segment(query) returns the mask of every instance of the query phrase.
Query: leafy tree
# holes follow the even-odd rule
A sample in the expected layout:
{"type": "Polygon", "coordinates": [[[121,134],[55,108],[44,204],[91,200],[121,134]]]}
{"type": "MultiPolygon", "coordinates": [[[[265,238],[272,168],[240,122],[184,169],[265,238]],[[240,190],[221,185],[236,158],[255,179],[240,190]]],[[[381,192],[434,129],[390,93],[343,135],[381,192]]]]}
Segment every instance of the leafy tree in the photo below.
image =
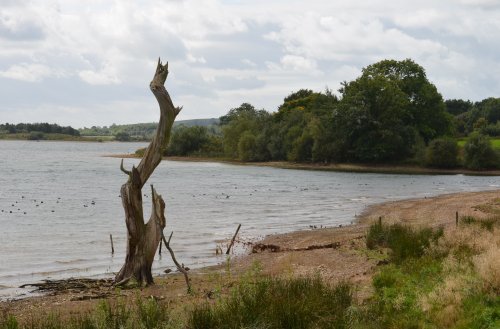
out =
{"type": "Polygon", "coordinates": [[[342,98],[333,114],[332,123],[329,128],[335,137],[337,154],[337,161],[345,159],[366,162],[374,162],[400,160],[412,155],[414,145],[419,138],[423,138],[426,143],[434,138],[452,132],[451,116],[445,112],[445,107],[442,97],[437,91],[436,87],[428,81],[423,68],[407,58],[403,61],[385,60],[371,65],[363,69],[362,75],[354,81],[344,83],[340,90],[342,98]]]}
{"type": "Polygon", "coordinates": [[[323,127],[322,122],[327,121],[333,110],[338,102],[338,98],[327,88],[324,93],[319,93],[306,89],[302,89],[285,97],[283,104],[279,106],[278,112],[273,115],[272,132],[268,146],[270,155],[273,160],[308,161],[319,161],[313,159],[313,149],[315,149],[316,157],[320,156],[321,161],[325,161],[329,157],[322,153],[327,148],[320,150],[320,143],[328,143],[323,127]]]}
{"type": "Polygon", "coordinates": [[[500,98],[494,98],[490,97],[490,98],[485,99],[475,104],[475,107],[477,107],[482,117],[486,118],[488,122],[494,124],[498,121],[500,120],[500,98]]]}
{"type": "Polygon", "coordinates": [[[488,124],[488,121],[483,117],[482,117],[477,120],[476,121],[473,126],[474,130],[478,130],[480,131],[485,128],[488,124]]]}
{"type": "Polygon", "coordinates": [[[457,116],[455,120],[458,132],[464,135],[468,135],[473,131],[477,129],[481,130],[482,132],[486,132],[486,127],[490,125],[494,125],[500,120],[500,98],[491,98],[491,97],[475,103],[470,110],[457,116]]]}
{"type": "Polygon", "coordinates": [[[239,139],[238,144],[238,158],[243,161],[256,161],[257,156],[256,153],[256,139],[251,131],[245,131],[239,139]]]}
{"type": "Polygon", "coordinates": [[[242,117],[252,117],[256,116],[258,112],[253,105],[252,105],[248,103],[242,103],[239,107],[235,108],[229,110],[228,114],[224,115],[219,118],[220,125],[224,126],[228,124],[232,121],[242,117]]]}
{"type": "Polygon", "coordinates": [[[458,166],[458,147],[457,143],[454,139],[450,138],[438,138],[430,142],[426,154],[426,163],[428,166],[440,168],[452,168],[458,166]]]}
{"type": "Polygon", "coordinates": [[[473,106],[473,103],[469,100],[466,101],[461,99],[450,99],[445,101],[445,103],[446,111],[451,114],[455,116],[465,113],[471,110],[473,106]]]}
{"type": "MultiPolygon", "coordinates": [[[[239,151],[239,143],[240,139],[246,132],[250,132],[255,138],[261,142],[259,148],[263,153],[267,152],[267,148],[262,146],[261,144],[266,142],[267,139],[259,136],[267,133],[266,127],[270,121],[270,114],[263,110],[257,110],[251,105],[247,103],[243,103],[240,107],[232,109],[229,111],[228,115],[221,117],[220,120],[222,126],[224,151],[227,156],[234,158],[240,158],[239,151]]],[[[261,159],[266,159],[268,158],[267,154],[256,154],[255,157],[261,159]]]]}
{"type": "Polygon", "coordinates": [[[493,168],[498,167],[498,156],[492,148],[490,141],[488,137],[477,132],[473,132],[469,137],[464,147],[464,164],[466,168],[477,170],[493,168]]]}
{"type": "Polygon", "coordinates": [[[397,86],[406,96],[408,104],[407,111],[407,117],[408,123],[415,126],[422,137],[427,142],[436,137],[449,133],[451,128],[451,117],[446,113],[443,99],[433,84],[429,82],[426,76],[425,71],[421,66],[409,59],[401,61],[389,60],[384,60],[369,66],[363,70],[363,77],[369,78],[379,76],[394,82],[397,86]]]}
{"type": "Polygon", "coordinates": [[[115,140],[124,142],[132,140],[129,134],[125,132],[119,132],[114,135],[115,139],[115,140]]]}

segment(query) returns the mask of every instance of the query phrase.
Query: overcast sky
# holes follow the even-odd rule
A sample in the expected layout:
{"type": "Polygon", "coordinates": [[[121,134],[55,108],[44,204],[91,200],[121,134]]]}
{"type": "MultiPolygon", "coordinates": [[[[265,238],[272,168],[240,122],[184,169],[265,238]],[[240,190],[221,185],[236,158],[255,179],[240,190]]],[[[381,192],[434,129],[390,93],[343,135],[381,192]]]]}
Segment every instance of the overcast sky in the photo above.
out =
{"type": "Polygon", "coordinates": [[[337,91],[341,81],[349,81],[359,76],[362,68],[379,60],[411,58],[424,67],[428,76],[445,98],[461,98],[476,101],[491,96],[498,97],[500,89],[500,0],[363,0],[284,1],[276,0],[215,0],[193,1],[171,0],[124,0],[108,1],[86,0],[42,1],[0,0],[0,122],[54,122],[75,127],[156,121],[159,115],[156,102],[148,86],[154,72],[158,56],[169,61],[170,74],[166,84],[175,104],[185,106],[178,119],[218,117],[244,102],[249,102],[258,108],[274,111],[286,95],[301,88],[323,91],[327,87],[337,91]]]}

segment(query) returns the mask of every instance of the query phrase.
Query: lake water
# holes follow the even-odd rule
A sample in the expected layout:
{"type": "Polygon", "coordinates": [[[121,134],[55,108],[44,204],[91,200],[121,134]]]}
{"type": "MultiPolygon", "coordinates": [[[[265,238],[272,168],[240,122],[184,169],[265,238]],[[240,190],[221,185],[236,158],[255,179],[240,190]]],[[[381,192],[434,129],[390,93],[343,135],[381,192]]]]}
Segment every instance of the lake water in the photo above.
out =
{"type": "MultiPolygon", "coordinates": [[[[124,263],[126,244],[126,232],[119,190],[127,178],[119,169],[120,159],[107,157],[102,155],[130,153],[146,145],[141,143],[95,143],[0,141],[0,300],[26,293],[19,285],[49,278],[112,276],[124,263]],[[113,235],[115,254],[111,256],[109,234],[113,235]]],[[[192,268],[215,264],[224,261],[224,256],[215,256],[215,246],[221,241],[230,239],[239,222],[242,226],[239,236],[247,239],[263,237],[268,234],[306,229],[311,225],[335,226],[349,224],[366,206],[384,201],[428,196],[463,191],[476,191],[498,188],[500,181],[499,177],[489,177],[454,175],[400,175],[345,173],[278,169],[265,167],[231,165],[216,163],[162,161],[149,181],[165,199],[167,223],[164,233],[175,232],[171,244],[179,261],[192,268]]],[[[158,255],[154,263],[154,273],[159,275],[166,267],[173,268],[172,260],[165,253],[161,259],[158,255]]],[[[150,189],[144,188],[145,211],[150,212],[150,189]]],[[[125,159],[126,169],[139,162],[134,159],[125,159]]]]}

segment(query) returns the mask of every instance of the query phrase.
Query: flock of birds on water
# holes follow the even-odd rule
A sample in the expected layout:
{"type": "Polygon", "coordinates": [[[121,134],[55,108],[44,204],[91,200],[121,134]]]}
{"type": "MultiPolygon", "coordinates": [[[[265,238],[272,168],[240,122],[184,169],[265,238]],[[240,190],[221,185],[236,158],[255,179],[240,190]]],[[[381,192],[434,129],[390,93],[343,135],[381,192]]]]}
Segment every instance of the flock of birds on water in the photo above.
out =
{"type": "MultiPolygon", "coordinates": [[[[0,209],[0,213],[9,214],[18,214],[27,215],[30,210],[23,209],[23,203],[18,201],[14,201],[7,209],[0,209]]],[[[36,211],[43,205],[47,205],[48,203],[38,199],[30,199],[35,205],[35,209],[31,210],[36,211]]],[[[215,196],[216,199],[230,199],[231,195],[230,195],[223,192],[215,196]]],[[[92,207],[96,205],[95,199],[88,202],[84,203],[81,205],[85,208],[92,207]]],[[[308,229],[316,229],[327,228],[327,225],[308,225],[308,229]]],[[[297,186],[293,186],[298,190],[302,192],[308,191],[310,188],[300,188],[297,186]]],[[[58,197],[55,201],[55,205],[62,203],[61,197],[58,197]]],[[[50,209],[50,213],[55,213],[56,209],[53,203],[50,209]]],[[[25,195],[21,196],[21,201],[26,200],[25,195]]],[[[251,197],[255,192],[259,191],[255,189],[252,193],[249,194],[251,197]]],[[[149,198],[149,195],[143,194],[145,198],[149,198]]],[[[208,196],[204,193],[198,196],[208,196]]],[[[316,190],[319,188],[311,188],[312,190],[316,190]]],[[[237,185],[233,189],[238,189],[237,185]]],[[[192,194],[193,199],[196,195],[192,194]]],[[[337,226],[342,227],[342,225],[334,225],[337,226]]],[[[367,184],[358,184],[361,185],[369,185],[367,184]]],[[[273,189],[269,189],[270,192],[273,189]]],[[[118,197],[122,197],[119,194],[118,197]]],[[[351,224],[353,223],[351,220],[351,224]]]]}
{"type": "MultiPolygon", "coordinates": [[[[27,215],[29,211],[26,206],[22,201],[28,200],[23,194],[19,200],[13,202],[15,203],[11,203],[9,207],[5,209],[0,209],[0,213],[11,214],[20,214],[27,215]]],[[[48,205],[49,203],[43,200],[34,199],[29,200],[35,205],[35,209],[31,209],[35,211],[41,207],[48,205]]],[[[57,197],[56,203],[49,207],[51,213],[55,213],[56,209],[55,205],[63,203],[61,197],[57,197]]],[[[84,203],[82,207],[87,208],[90,206],[96,206],[96,201],[92,200],[88,203],[84,203]]]]}

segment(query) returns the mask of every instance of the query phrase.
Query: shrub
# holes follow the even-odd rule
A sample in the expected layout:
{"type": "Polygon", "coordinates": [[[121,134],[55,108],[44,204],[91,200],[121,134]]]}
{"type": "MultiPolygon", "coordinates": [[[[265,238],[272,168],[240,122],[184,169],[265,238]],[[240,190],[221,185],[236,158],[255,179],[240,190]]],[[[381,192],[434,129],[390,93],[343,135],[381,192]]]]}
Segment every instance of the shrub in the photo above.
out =
{"type": "Polygon", "coordinates": [[[435,231],[429,228],[415,230],[409,227],[400,224],[386,225],[380,220],[376,223],[371,225],[368,232],[366,245],[369,249],[373,249],[378,246],[390,248],[391,252],[390,257],[393,262],[400,263],[407,258],[414,257],[421,257],[424,253],[425,249],[429,247],[432,242],[436,242],[443,233],[442,229],[435,231]]]}
{"type": "Polygon", "coordinates": [[[432,141],[427,148],[425,162],[427,166],[435,167],[440,168],[452,168],[458,166],[458,149],[457,142],[450,138],[440,138],[432,141]]]}
{"type": "Polygon", "coordinates": [[[131,136],[128,133],[124,132],[119,132],[115,134],[115,140],[120,141],[126,142],[131,140],[131,136]]]}
{"type": "Polygon", "coordinates": [[[137,149],[135,152],[135,156],[142,157],[144,156],[146,149],[147,148],[139,148],[141,149],[137,149]]]}
{"type": "Polygon", "coordinates": [[[490,141],[488,137],[475,132],[471,134],[464,146],[464,163],[465,167],[471,169],[475,170],[495,168],[498,166],[498,157],[497,155],[491,146],[490,141]]]}

